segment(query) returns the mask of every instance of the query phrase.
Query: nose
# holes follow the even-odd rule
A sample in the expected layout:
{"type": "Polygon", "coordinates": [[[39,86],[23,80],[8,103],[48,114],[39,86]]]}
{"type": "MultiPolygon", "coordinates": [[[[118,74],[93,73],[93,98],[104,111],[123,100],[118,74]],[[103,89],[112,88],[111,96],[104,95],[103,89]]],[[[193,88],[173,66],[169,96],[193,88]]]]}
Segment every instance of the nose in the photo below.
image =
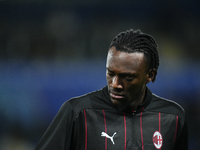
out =
{"type": "Polygon", "coordinates": [[[112,79],[111,87],[112,86],[114,88],[123,89],[123,87],[119,77],[118,76],[114,76],[112,79]]]}

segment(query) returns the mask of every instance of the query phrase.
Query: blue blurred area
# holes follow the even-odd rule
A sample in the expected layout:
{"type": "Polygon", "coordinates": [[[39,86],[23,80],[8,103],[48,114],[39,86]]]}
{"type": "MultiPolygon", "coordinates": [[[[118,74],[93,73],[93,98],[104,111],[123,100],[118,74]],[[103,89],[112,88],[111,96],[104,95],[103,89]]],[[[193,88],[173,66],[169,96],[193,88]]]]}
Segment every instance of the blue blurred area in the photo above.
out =
{"type": "MultiPolygon", "coordinates": [[[[43,133],[56,114],[63,102],[73,97],[78,96],[96,90],[100,89],[106,85],[105,72],[105,60],[95,60],[91,61],[65,62],[62,64],[54,64],[50,62],[20,63],[3,63],[0,65],[0,69],[3,70],[0,74],[0,110],[2,118],[1,121],[1,133],[13,131],[16,126],[20,128],[21,132],[24,132],[24,136],[29,136],[30,141],[36,144],[43,133]]],[[[190,68],[198,64],[185,63],[183,69],[177,70],[172,73],[166,67],[162,66],[159,70],[156,82],[154,83],[150,83],[148,86],[153,92],[160,96],[167,98],[172,99],[182,105],[186,110],[188,117],[188,124],[194,126],[199,125],[199,110],[198,101],[200,86],[198,83],[200,80],[200,76],[196,76],[200,73],[200,68],[190,68]],[[191,120],[195,118],[198,120],[191,120]],[[191,118],[191,116],[195,117],[191,118]]],[[[194,130],[194,132],[190,132],[191,137],[199,137],[199,128],[191,128],[190,131],[194,130]]],[[[197,144],[197,140],[194,144],[193,145],[197,144]]]]}
{"type": "Polygon", "coordinates": [[[149,83],[148,86],[155,94],[175,101],[182,105],[186,111],[189,130],[189,145],[191,150],[200,150],[200,134],[200,104],[199,100],[200,94],[200,59],[200,41],[200,28],[200,2],[195,0],[189,1],[177,1],[169,2],[165,1],[161,2],[157,0],[151,2],[146,0],[136,1],[109,1],[101,0],[89,1],[91,0],[81,1],[76,0],[72,2],[59,0],[57,2],[51,1],[39,1],[35,0],[23,1],[24,0],[14,1],[0,1],[0,117],[0,149],[7,150],[26,150],[33,149],[60,108],[63,102],[73,97],[88,93],[100,89],[106,85],[105,69],[107,50],[112,39],[120,32],[131,28],[136,29],[140,29],[144,32],[153,35],[159,45],[160,61],[160,65],[155,83],[149,83]]]}
{"type": "Polygon", "coordinates": [[[104,76],[105,72],[104,66],[100,63],[92,61],[94,62],[81,62],[77,63],[71,62],[67,62],[63,65],[57,64],[52,64],[51,62],[45,63],[39,62],[41,63],[13,63],[1,64],[1,70],[3,70],[0,74],[0,90],[1,100],[0,102],[1,112],[5,118],[9,120],[12,124],[18,123],[28,130],[33,128],[41,123],[50,122],[57,112],[63,102],[75,96],[78,96],[100,88],[106,85],[104,76]]]}

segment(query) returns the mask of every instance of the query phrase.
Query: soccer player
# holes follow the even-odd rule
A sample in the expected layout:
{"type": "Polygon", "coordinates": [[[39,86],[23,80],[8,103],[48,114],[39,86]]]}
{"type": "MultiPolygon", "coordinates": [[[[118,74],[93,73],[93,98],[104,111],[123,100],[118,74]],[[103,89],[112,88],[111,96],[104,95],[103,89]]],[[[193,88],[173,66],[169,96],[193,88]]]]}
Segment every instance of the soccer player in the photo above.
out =
{"type": "Polygon", "coordinates": [[[73,98],[65,102],[62,106],[40,141],[35,150],[153,150],[157,149],[168,150],[188,150],[188,145],[187,126],[185,118],[185,111],[181,106],[174,102],[160,97],[152,93],[147,86],[148,83],[156,80],[157,71],[159,66],[159,57],[156,43],[153,37],[138,30],[129,29],[128,31],[119,33],[112,41],[108,51],[106,67],[106,71],[107,85],[100,90],[78,97],[73,98]]]}

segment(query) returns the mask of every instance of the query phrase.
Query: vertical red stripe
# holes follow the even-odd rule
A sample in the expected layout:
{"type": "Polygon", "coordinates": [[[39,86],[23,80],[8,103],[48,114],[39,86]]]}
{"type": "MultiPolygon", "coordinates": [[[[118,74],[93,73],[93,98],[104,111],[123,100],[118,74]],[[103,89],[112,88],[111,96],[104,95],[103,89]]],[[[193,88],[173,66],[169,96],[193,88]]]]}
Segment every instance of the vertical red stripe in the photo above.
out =
{"type": "Polygon", "coordinates": [[[86,112],[84,108],[84,112],[85,122],[85,150],[87,150],[87,125],[86,112]]]}
{"type": "Polygon", "coordinates": [[[143,138],[142,125],[142,111],[140,114],[140,124],[141,136],[142,146],[142,150],[144,150],[144,145],[143,138]]]}
{"type": "MultiPolygon", "coordinates": [[[[161,134],[161,113],[159,111],[159,131],[161,134]]],[[[162,148],[158,149],[161,150],[161,149],[162,148]]]]}
{"type": "Polygon", "coordinates": [[[178,116],[176,116],[176,127],[175,134],[174,141],[175,143],[177,133],[178,123],[178,116]]]}
{"type": "MultiPolygon", "coordinates": [[[[107,133],[106,118],[105,116],[105,112],[106,111],[102,110],[103,111],[104,119],[105,129],[105,133],[107,133]]],[[[105,137],[105,150],[107,150],[107,137],[105,137]]]]}
{"type": "Polygon", "coordinates": [[[125,146],[124,144],[124,150],[126,150],[126,135],[127,137],[126,132],[126,121],[125,112],[124,114],[124,124],[125,136],[125,144],[124,142],[125,146]]]}
{"type": "Polygon", "coordinates": [[[159,111],[159,132],[161,132],[161,115],[159,111]]]}

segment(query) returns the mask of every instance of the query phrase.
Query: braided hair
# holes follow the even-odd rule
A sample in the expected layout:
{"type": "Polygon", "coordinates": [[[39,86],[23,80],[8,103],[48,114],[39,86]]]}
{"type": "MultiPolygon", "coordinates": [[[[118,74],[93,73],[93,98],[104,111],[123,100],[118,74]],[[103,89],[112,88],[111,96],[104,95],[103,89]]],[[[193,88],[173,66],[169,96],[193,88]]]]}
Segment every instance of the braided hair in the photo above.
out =
{"type": "Polygon", "coordinates": [[[122,32],[117,35],[112,41],[110,45],[109,49],[114,46],[116,49],[116,50],[125,52],[130,53],[136,52],[140,52],[144,53],[145,59],[146,64],[148,65],[147,69],[148,73],[150,71],[155,73],[155,75],[152,81],[153,83],[156,79],[157,71],[158,70],[159,62],[158,47],[153,37],[147,34],[143,33],[139,30],[135,30],[131,29],[124,32],[122,32]]]}

